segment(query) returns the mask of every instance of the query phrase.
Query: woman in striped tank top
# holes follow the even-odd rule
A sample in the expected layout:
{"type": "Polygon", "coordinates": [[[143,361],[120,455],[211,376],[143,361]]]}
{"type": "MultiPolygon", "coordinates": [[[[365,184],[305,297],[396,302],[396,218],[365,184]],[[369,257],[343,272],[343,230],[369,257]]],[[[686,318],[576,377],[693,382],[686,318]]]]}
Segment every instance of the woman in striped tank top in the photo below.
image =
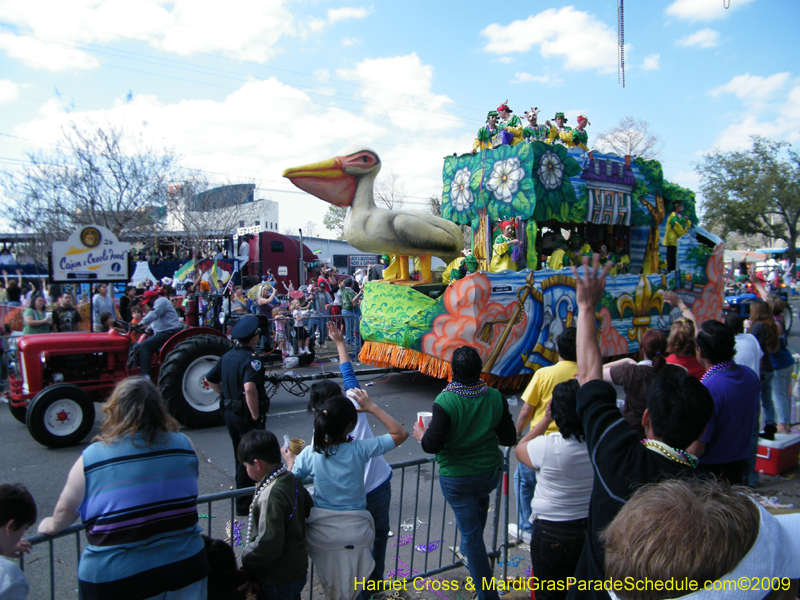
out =
{"type": "Polygon", "coordinates": [[[191,441],[178,430],[178,423],[168,415],[158,390],[146,377],[131,377],[119,383],[103,408],[106,417],[100,433],[73,466],[52,516],[42,521],[38,532],[53,535],[66,528],[80,516],[86,527],[86,545],[78,567],[81,600],[145,600],[155,597],[165,600],[183,600],[205,598],[207,577],[209,570],[198,520],[197,506],[199,462],[191,441]]]}

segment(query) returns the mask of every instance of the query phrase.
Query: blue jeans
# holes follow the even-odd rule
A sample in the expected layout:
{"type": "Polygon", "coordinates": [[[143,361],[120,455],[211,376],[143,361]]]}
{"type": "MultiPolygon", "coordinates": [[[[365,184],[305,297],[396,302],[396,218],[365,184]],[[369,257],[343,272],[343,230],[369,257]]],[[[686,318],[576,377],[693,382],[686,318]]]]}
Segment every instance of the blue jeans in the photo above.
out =
{"type": "Polygon", "coordinates": [[[773,403],[773,393],[772,384],[774,372],[762,372],[760,376],[761,380],[761,399],[764,415],[764,425],[776,425],[775,416],[775,411],[773,403]]]}
{"type": "Polygon", "coordinates": [[[556,522],[537,519],[534,524],[531,545],[531,561],[533,571],[532,575],[536,577],[539,588],[535,591],[537,600],[562,600],[567,598],[567,591],[548,591],[546,585],[542,585],[542,581],[563,581],[574,575],[584,544],[587,533],[587,518],[573,521],[556,522]]]}
{"type": "Polygon", "coordinates": [[[346,344],[351,345],[354,343],[355,319],[355,313],[351,310],[347,310],[343,309],[341,314],[344,317],[346,330],[345,336],[345,340],[346,344]]]}
{"type": "MultiPolygon", "coordinates": [[[[369,579],[375,581],[383,580],[385,565],[385,558],[390,528],[389,512],[391,500],[391,476],[385,482],[367,494],[367,505],[366,510],[372,515],[375,526],[375,540],[371,555],[375,561],[375,567],[369,579]]],[[[359,595],[360,599],[365,600],[375,593],[365,590],[359,595]]]]}
{"type": "Polygon", "coordinates": [[[533,524],[529,521],[532,513],[531,504],[534,495],[536,484],[536,471],[519,462],[515,472],[514,479],[514,485],[517,508],[518,531],[525,531],[529,533],[533,532],[533,524]]]}
{"type": "Polygon", "coordinates": [[[320,332],[319,344],[326,342],[327,332],[327,325],[326,327],[327,320],[325,316],[321,315],[317,315],[309,318],[309,337],[313,339],[315,338],[318,329],[320,332]]]}
{"type": "Polygon", "coordinates": [[[757,487],[759,480],[759,473],[755,470],[757,455],[760,427],[759,420],[756,418],[751,438],[750,453],[746,461],[742,484],[752,487],[757,487]]]}
{"type": "Polygon", "coordinates": [[[266,600],[301,600],[301,593],[307,582],[307,574],[303,574],[302,578],[289,583],[278,585],[269,585],[259,584],[262,591],[262,597],[266,600]]]}
{"type": "Polygon", "coordinates": [[[484,541],[484,530],[487,519],[491,492],[497,487],[500,477],[500,470],[496,469],[484,474],[456,477],[439,476],[440,484],[444,497],[454,512],[458,528],[461,535],[460,551],[466,557],[470,574],[479,600],[489,599],[496,600],[500,597],[495,589],[483,589],[483,579],[490,581],[493,576],[484,541]]]}
{"type": "Polygon", "coordinates": [[[790,388],[792,380],[791,376],[794,370],[793,366],[789,366],[782,369],[776,369],[774,372],[774,378],[772,384],[772,397],[774,408],[777,418],[777,423],[786,424],[790,423],[791,415],[791,395],[790,388]]]}

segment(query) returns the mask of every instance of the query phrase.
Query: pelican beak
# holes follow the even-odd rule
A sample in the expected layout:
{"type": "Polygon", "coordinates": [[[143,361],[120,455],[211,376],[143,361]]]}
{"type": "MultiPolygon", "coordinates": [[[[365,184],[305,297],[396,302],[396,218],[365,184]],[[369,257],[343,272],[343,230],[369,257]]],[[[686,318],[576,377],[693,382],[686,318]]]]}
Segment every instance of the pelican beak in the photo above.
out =
{"type": "Polygon", "coordinates": [[[283,177],[289,178],[295,186],[331,204],[342,207],[351,205],[354,199],[357,185],[356,177],[346,174],[342,168],[341,161],[338,157],[302,166],[286,169],[283,173],[283,177]]]}

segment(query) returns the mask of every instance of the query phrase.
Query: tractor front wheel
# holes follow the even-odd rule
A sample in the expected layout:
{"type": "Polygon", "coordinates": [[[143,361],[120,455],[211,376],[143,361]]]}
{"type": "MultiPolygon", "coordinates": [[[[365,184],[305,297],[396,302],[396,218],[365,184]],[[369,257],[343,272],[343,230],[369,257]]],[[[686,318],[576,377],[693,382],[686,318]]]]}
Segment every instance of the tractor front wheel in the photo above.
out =
{"type": "Polygon", "coordinates": [[[226,352],[232,347],[230,342],[225,338],[209,335],[201,335],[190,338],[176,346],[168,355],[161,366],[158,382],[158,386],[170,413],[181,423],[193,428],[201,428],[219,425],[223,423],[218,394],[204,383],[204,377],[226,352]]]}
{"type": "Polygon", "coordinates": [[[31,435],[37,442],[50,448],[60,448],[72,446],[81,442],[91,430],[95,421],[95,411],[94,404],[87,394],[79,387],[68,384],[58,384],[47,387],[36,395],[27,410],[26,423],[31,435]]]}
{"type": "Polygon", "coordinates": [[[15,406],[9,401],[8,405],[12,415],[15,419],[24,425],[26,424],[27,405],[15,406]]]}

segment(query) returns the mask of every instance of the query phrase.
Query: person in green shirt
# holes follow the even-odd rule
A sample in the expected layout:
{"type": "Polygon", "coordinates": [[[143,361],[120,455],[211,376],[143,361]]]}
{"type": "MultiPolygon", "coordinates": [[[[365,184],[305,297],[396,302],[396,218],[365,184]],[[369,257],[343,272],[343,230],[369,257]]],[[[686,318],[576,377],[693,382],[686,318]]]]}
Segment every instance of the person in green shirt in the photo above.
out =
{"type": "Polygon", "coordinates": [[[491,581],[492,573],[483,539],[491,493],[498,485],[504,457],[497,445],[512,446],[516,443],[516,429],[510,414],[507,402],[500,392],[485,385],[480,378],[483,366],[481,358],[476,349],[469,346],[461,346],[454,351],[451,362],[452,380],[437,397],[433,405],[431,421],[427,428],[417,421],[414,427],[414,438],[420,441],[425,452],[436,454],[440,470],[440,483],[444,497],[452,507],[461,536],[460,551],[465,557],[479,600],[500,598],[496,589],[483,589],[483,580],[491,581]]]}
{"type": "Polygon", "coordinates": [[[32,306],[27,309],[23,314],[24,322],[23,335],[32,334],[37,334],[50,333],[52,325],[52,317],[46,313],[46,300],[41,296],[36,296],[33,301],[32,306]]]}
{"type": "Polygon", "coordinates": [[[341,291],[342,305],[342,314],[345,318],[345,323],[346,329],[345,338],[346,344],[353,345],[355,341],[355,336],[357,332],[355,304],[360,298],[362,292],[356,293],[353,287],[353,278],[347,277],[342,283],[341,291]]]}

